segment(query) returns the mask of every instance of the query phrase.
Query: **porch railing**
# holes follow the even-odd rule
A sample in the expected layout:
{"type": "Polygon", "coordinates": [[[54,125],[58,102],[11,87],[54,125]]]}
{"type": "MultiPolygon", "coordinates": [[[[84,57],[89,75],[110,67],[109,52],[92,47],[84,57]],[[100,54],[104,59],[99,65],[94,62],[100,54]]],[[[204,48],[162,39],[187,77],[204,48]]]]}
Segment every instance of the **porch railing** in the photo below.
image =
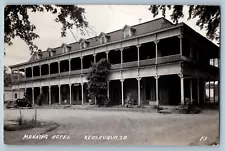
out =
{"type": "Polygon", "coordinates": [[[178,61],[181,61],[182,59],[181,55],[179,54],[175,55],[167,56],[157,58],[157,64],[166,63],[178,61]]]}
{"type": "Polygon", "coordinates": [[[88,69],[82,69],[82,73],[86,74],[87,73],[92,69],[90,68],[86,68],[88,69]]]}
{"type": "MultiPolygon", "coordinates": [[[[40,79],[51,78],[62,76],[72,75],[81,74],[81,72],[85,74],[86,74],[92,69],[90,68],[86,68],[88,69],[77,70],[73,70],[69,72],[70,71],[58,73],[42,76],[37,76],[32,78],[20,79],[14,79],[13,82],[18,82],[34,80],[40,79]]],[[[192,62],[189,58],[182,56],[179,54],[175,55],[167,56],[157,58],[157,64],[167,63],[179,61],[184,60],[182,61],[192,62]]],[[[156,58],[151,58],[153,59],[141,60],[139,62],[139,66],[147,66],[156,64],[156,58]]],[[[138,61],[135,61],[131,62],[127,62],[122,64],[122,68],[126,68],[137,67],[138,65],[138,61]]],[[[121,69],[121,65],[120,63],[118,64],[111,65],[111,70],[114,70],[121,69]]],[[[210,70],[217,71],[212,66],[210,70]]]]}
{"type": "Polygon", "coordinates": [[[122,64],[122,68],[124,68],[137,67],[138,65],[138,61],[135,61],[131,62],[127,62],[122,64]]]}
{"type": "Polygon", "coordinates": [[[60,76],[65,76],[69,75],[69,71],[65,71],[67,72],[62,72],[61,71],[60,76]]]}
{"type": "Polygon", "coordinates": [[[69,73],[72,75],[81,74],[81,69],[79,70],[73,70],[69,73]]]}
{"type": "Polygon", "coordinates": [[[110,66],[112,67],[111,68],[112,70],[119,69],[121,68],[121,64],[114,64],[110,66]]]}
{"type": "Polygon", "coordinates": [[[156,63],[156,59],[154,57],[153,59],[141,60],[139,61],[139,65],[142,66],[152,65],[156,63]]]}

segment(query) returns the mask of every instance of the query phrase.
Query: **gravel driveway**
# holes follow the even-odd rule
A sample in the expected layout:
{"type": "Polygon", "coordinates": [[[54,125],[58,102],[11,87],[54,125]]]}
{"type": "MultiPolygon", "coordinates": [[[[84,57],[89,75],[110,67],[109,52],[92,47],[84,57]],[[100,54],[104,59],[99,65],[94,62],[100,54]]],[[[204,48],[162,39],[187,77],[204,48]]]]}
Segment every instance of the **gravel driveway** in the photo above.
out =
{"type": "MultiPolygon", "coordinates": [[[[206,111],[200,114],[194,115],[170,114],[166,115],[155,113],[128,112],[124,111],[102,111],[82,110],[60,109],[39,109],[37,119],[43,121],[52,121],[57,123],[61,126],[46,134],[50,137],[47,139],[35,139],[23,140],[24,134],[38,134],[37,130],[30,130],[13,132],[5,131],[4,134],[4,139],[6,144],[18,144],[53,145],[114,145],[180,145],[202,145],[209,144],[215,141],[219,135],[219,116],[218,111],[206,111]],[[121,136],[126,136],[127,138],[114,140],[110,139],[102,139],[103,136],[116,136],[120,137],[121,136]],[[70,136],[68,139],[51,139],[53,135],[57,135],[57,134],[70,136]],[[199,143],[199,141],[202,136],[207,139],[203,143],[199,143]],[[98,140],[92,140],[90,136],[95,136],[99,138],[98,140]]],[[[18,118],[19,114],[18,110],[10,109],[5,111],[5,121],[6,121],[18,118]]],[[[24,110],[22,112],[24,118],[31,119],[34,115],[34,109],[24,110]]]]}

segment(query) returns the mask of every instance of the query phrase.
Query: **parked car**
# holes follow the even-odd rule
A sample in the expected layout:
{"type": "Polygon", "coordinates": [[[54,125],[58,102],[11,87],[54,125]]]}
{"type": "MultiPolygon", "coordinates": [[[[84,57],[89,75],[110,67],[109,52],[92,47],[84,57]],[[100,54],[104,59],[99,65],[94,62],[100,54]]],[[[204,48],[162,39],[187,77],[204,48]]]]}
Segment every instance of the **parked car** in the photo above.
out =
{"type": "Polygon", "coordinates": [[[16,102],[16,106],[14,107],[32,107],[32,105],[29,101],[24,98],[20,99],[17,99],[16,102]]]}

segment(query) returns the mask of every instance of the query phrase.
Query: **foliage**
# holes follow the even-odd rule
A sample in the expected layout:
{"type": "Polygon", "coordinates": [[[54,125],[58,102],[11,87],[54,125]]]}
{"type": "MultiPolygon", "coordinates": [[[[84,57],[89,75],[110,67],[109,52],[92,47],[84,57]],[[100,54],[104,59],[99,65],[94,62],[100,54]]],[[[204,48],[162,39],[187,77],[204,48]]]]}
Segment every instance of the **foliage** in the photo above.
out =
{"type": "Polygon", "coordinates": [[[34,13],[39,12],[44,12],[44,11],[57,15],[56,19],[55,17],[55,22],[60,23],[62,24],[61,33],[61,37],[65,37],[68,29],[73,29],[71,28],[75,27],[80,29],[83,34],[85,30],[85,27],[89,26],[88,25],[87,20],[86,22],[84,14],[85,13],[85,9],[77,6],[75,5],[6,5],[4,11],[4,43],[11,45],[13,44],[12,41],[15,37],[18,37],[24,41],[29,47],[29,48],[33,54],[34,50],[38,50],[38,46],[35,45],[33,41],[34,40],[40,36],[35,32],[36,26],[30,22],[29,13],[32,12],[34,13]]]}
{"type": "Polygon", "coordinates": [[[152,108],[158,110],[156,111],[162,110],[165,108],[158,106],[160,105],[153,105],[152,108]]]}
{"type": "Polygon", "coordinates": [[[88,74],[87,77],[88,81],[88,85],[87,90],[88,88],[88,93],[89,97],[96,97],[96,103],[97,105],[101,105],[108,104],[107,102],[109,101],[107,98],[107,83],[109,72],[110,74],[111,64],[106,60],[108,59],[104,59],[106,58],[102,59],[98,62],[95,64],[94,62],[92,65],[91,70],[88,74]]]}
{"type": "Polygon", "coordinates": [[[4,68],[4,87],[10,86],[12,83],[11,78],[11,74],[7,73],[8,69],[5,65],[4,68]]]}
{"type": "Polygon", "coordinates": [[[18,124],[21,125],[23,124],[23,118],[22,117],[18,117],[17,120],[18,124]]]}
{"type": "Polygon", "coordinates": [[[197,114],[201,112],[201,109],[198,107],[197,106],[196,102],[193,98],[192,100],[188,98],[185,98],[184,102],[185,103],[180,105],[179,104],[178,109],[180,113],[189,114],[197,114]]]}
{"type": "Polygon", "coordinates": [[[127,98],[126,98],[124,103],[124,107],[129,108],[133,108],[134,100],[131,96],[131,93],[129,93],[127,94],[127,98]]]}
{"type": "MultiPolygon", "coordinates": [[[[189,16],[187,20],[196,18],[198,19],[196,23],[196,25],[200,27],[200,29],[201,29],[205,28],[207,32],[206,35],[209,39],[214,40],[215,38],[218,42],[219,41],[220,23],[220,6],[194,5],[188,5],[187,4],[189,16]]],[[[158,15],[160,11],[165,18],[166,11],[169,10],[167,9],[172,10],[172,14],[170,14],[171,19],[174,23],[178,23],[178,21],[179,19],[184,17],[184,6],[182,5],[151,5],[149,9],[153,15],[154,17],[158,15]]]]}

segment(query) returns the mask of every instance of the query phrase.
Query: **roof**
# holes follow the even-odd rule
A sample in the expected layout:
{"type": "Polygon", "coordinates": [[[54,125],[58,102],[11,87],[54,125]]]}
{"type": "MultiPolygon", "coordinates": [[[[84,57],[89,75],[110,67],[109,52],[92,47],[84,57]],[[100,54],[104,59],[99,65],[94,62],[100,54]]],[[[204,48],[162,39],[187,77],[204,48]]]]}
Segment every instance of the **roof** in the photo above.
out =
{"type": "MultiPolygon", "coordinates": [[[[140,35],[151,32],[156,31],[160,29],[172,26],[174,26],[174,25],[163,17],[159,18],[146,22],[132,26],[129,26],[136,30],[135,32],[135,36],[140,35]]],[[[106,34],[110,37],[108,42],[111,42],[120,40],[124,39],[123,34],[123,29],[119,29],[121,30],[112,31],[114,32],[104,33],[106,34]]],[[[100,45],[100,42],[98,37],[94,37],[84,40],[89,42],[89,47],[100,45]]],[[[79,42],[75,42],[67,45],[71,46],[71,51],[76,51],[80,50],[80,46],[79,42]]],[[[61,46],[53,49],[57,52],[56,53],[55,55],[58,55],[63,53],[61,50],[62,47],[61,46]]],[[[43,51],[42,59],[50,57],[48,51],[43,51]]],[[[35,57],[34,55],[30,58],[29,62],[35,61],[35,57]]],[[[81,38],[80,40],[82,40],[81,38]]]]}
{"type": "MultiPolygon", "coordinates": [[[[190,27],[184,23],[180,23],[176,25],[175,25],[168,20],[163,17],[156,19],[139,24],[131,26],[128,26],[135,30],[134,36],[140,36],[146,34],[155,32],[159,31],[164,30],[175,27],[180,27],[182,26],[189,30],[194,31],[197,35],[198,36],[202,37],[204,42],[208,43],[215,48],[217,46],[206,38],[198,33],[190,27]]],[[[120,29],[112,32],[107,33],[103,33],[103,32],[98,36],[86,39],[83,39],[89,43],[88,47],[98,47],[96,46],[100,45],[100,41],[99,37],[100,35],[105,34],[110,37],[109,38],[108,43],[113,42],[120,41],[124,39],[123,34],[123,28],[120,29]]],[[[35,55],[32,55],[29,61],[15,65],[10,66],[10,68],[13,67],[32,62],[38,61],[45,60],[49,58],[49,51],[55,51],[55,55],[51,57],[56,57],[63,54],[62,45],[61,46],[54,48],[49,48],[45,51],[42,52],[42,57],[40,60],[36,60],[35,57],[35,55]]],[[[82,51],[80,48],[80,41],[69,44],[66,44],[66,45],[71,47],[71,52],[82,51]]],[[[127,26],[129,25],[126,25],[123,27],[127,26]]],[[[80,39],[81,41],[82,39],[82,38],[80,39]]]]}

